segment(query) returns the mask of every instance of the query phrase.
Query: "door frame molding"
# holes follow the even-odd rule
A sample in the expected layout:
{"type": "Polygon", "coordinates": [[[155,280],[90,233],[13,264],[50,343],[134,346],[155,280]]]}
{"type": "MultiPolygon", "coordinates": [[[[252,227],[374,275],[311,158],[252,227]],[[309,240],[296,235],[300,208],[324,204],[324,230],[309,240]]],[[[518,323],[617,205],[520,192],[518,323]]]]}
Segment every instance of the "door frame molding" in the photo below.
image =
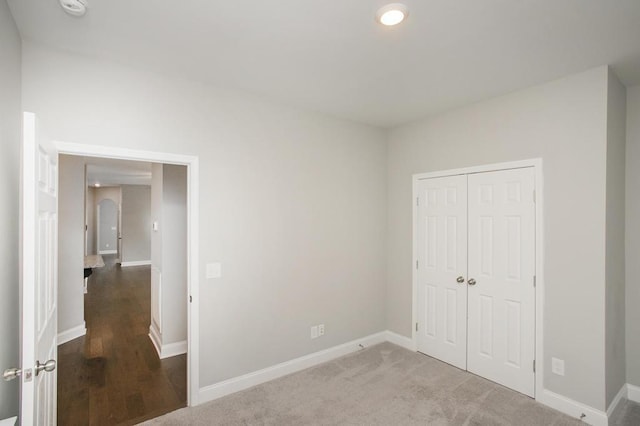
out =
{"type": "Polygon", "coordinates": [[[187,166],[187,273],[187,329],[187,406],[193,406],[198,405],[199,389],[199,158],[195,156],[121,148],[112,146],[105,146],[82,144],[59,141],[52,141],[59,154],[151,162],[187,166]],[[193,303],[189,303],[189,297],[193,297],[193,303]]]}
{"type": "Polygon", "coordinates": [[[543,162],[542,157],[524,160],[490,164],[447,170],[414,174],[412,176],[412,311],[412,339],[413,349],[417,352],[417,334],[415,328],[417,320],[417,287],[418,289],[416,264],[418,260],[417,221],[417,209],[416,200],[418,196],[417,185],[420,180],[435,178],[523,168],[534,168],[534,175],[536,196],[535,209],[535,272],[536,276],[535,315],[535,360],[536,366],[534,376],[535,383],[534,390],[535,400],[541,399],[544,393],[544,353],[543,349],[544,339],[544,317],[544,232],[543,162]]]}

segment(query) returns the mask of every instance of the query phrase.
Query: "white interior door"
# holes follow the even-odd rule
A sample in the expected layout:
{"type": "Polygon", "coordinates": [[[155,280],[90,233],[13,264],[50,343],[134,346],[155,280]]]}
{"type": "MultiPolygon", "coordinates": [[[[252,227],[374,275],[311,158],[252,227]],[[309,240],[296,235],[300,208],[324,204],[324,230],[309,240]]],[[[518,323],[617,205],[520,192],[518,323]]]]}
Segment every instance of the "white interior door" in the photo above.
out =
{"type": "Polygon", "coordinates": [[[534,396],[535,292],[534,284],[535,264],[535,227],[534,168],[525,168],[468,175],[468,245],[468,317],[468,370],[474,373],[530,396],[534,396]]]}
{"type": "Polygon", "coordinates": [[[57,357],[57,239],[58,220],[57,213],[58,158],[54,148],[38,130],[35,114],[24,112],[23,123],[22,228],[21,279],[22,296],[21,347],[22,374],[21,379],[21,424],[26,425],[54,425],[56,421],[56,379],[55,364],[57,357]]]}
{"type": "Polygon", "coordinates": [[[417,218],[418,240],[418,319],[417,342],[419,351],[442,360],[462,369],[466,369],[467,299],[466,277],[467,263],[467,176],[462,175],[422,180],[418,184],[418,213],[417,218]]]}

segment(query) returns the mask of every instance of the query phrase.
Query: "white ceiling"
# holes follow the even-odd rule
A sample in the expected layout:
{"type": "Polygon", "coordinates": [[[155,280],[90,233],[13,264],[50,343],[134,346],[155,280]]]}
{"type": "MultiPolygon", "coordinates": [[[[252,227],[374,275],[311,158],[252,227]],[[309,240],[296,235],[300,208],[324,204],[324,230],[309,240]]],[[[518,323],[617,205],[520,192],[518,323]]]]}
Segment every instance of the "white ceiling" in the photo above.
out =
{"type": "Polygon", "coordinates": [[[8,0],[23,38],[65,50],[107,59],[226,87],[241,89],[296,106],[382,127],[389,127],[447,109],[508,92],[604,64],[612,64],[619,77],[629,86],[640,84],[640,0],[404,0],[410,11],[409,19],[397,28],[384,28],[374,22],[375,10],[387,2],[380,0],[280,0],[276,1],[248,0],[88,0],[91,8],[82,20],[65,15],[55,0],[8,0]]]}
{"type": "Polygon", "coordinates": [[[93,186],[98,183],[103,187],[107,186],[130,185],[151,185],[151,163],[124,160],[120,160],[101,158],[85,157],[87,168],[87,181],[88,185],[93,186]]]}

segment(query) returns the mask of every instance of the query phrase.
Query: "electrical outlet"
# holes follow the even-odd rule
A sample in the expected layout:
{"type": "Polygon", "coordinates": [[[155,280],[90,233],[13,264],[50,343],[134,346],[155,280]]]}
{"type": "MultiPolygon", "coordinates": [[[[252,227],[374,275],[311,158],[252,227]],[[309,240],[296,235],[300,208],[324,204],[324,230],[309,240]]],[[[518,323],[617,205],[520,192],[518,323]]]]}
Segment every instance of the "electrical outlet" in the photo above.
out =
{"type": "Polygon", "coordinates": [[[319,336],[323,336],[325,333],[325,326],[324,324],[320,324],[318,327],[318,334],[319,336]]]}
{"type": "Polygon", "coordinates": [[[551,368],[553,373],[560,376],[564,376],[565,374],[565,369],[564,360],[553,358],[551,359],[552,363],[551,368]]]}
{"type": "Polygon", "coordinates": [[[316,339],[318,336],[318,326],[312,326],[310,331],[311,339],[316,339]]]}

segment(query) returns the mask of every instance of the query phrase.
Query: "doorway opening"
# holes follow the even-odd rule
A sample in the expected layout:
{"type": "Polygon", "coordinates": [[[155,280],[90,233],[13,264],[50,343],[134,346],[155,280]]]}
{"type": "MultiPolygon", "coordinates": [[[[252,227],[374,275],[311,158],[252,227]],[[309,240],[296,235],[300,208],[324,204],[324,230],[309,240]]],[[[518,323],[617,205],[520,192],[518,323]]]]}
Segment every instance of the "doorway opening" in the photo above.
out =
{"type": "MultiPolygon", "coordinates": [[[[183,406],[197,404],[197,310],[195,306],[197,291],[197,158],[168,154],[144,152],[54,142],[59,154],[61,181],[67,158],[83,162],[85,206],[83,214],[84,236],[82,254],[85,258],[98,257],[102,264],[90,265],[84,301],[87,334],[84,339],[73,339],[74,335],[83,336],[85,327],[78,327],[70,333],[59,326],[59,359],[58,404],[78,404],[83,387],[78,384],[84,379],[89,400],[89,416],[86,423],[92,418],[109,421],[109,415],[114,423],[152,418],[183,406]],[[134,162],[149,165],[149,186],[135,182],[119,184],[97,181],[91,167],[107,163],[125,165],[134,162]],[[84,365],[64,364],[73,358],[84,365]],[[118,196],[108,196],[109,189],[118,196]]],[[[65,245],[62,219],[64,212],[60,208],[60,249],[65,245]]],[[[65,313],[62,288],[59,294],[60,315],[65,313]]],[[[61,208],[64,203],[65,189],[60,185],[61,208]]],[[[69,408],[60,406],[58,418],[69,408]]],[[[61,253],[59,265],[64,261],[61,253]]],[[[62,278],[58,285],[64,286],[62,278]]]]}

